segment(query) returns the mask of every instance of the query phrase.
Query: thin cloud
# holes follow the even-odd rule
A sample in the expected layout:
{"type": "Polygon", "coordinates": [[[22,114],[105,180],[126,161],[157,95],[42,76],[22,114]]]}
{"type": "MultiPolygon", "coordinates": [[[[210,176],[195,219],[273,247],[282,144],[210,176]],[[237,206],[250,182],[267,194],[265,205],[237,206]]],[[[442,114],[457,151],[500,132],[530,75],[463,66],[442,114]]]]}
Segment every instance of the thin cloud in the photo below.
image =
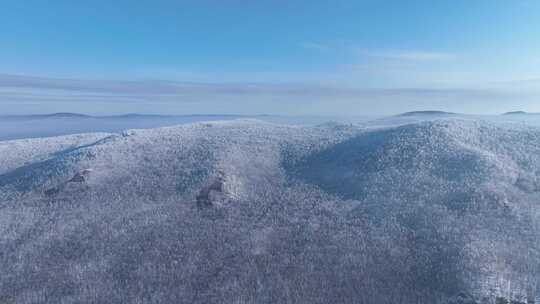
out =
{"type": "Polygon", "coordinates": [[[534,85],[536,86],[540,84],[540,78],[530,78],[526,79],[521,79],[502,81],[490,82],[491,84],[506,85],[534,85]]]}
{"type": "Polygon", "coordinates": [[[0,93],[22,95],[37,92],[36,96],[41,95],[46,96],[53,95],[58,97],[63,96],[74,98],[84,93],[93,97],[112,98],[128,95],[141,97],[170,96],[203,96],[207,95],[248,96],[264,95],[319,96],[353,95],[358,93],[362,90],[313,84],[293,83],[213,83],[191,82],[155,81],[94,80],[68,79],[46,78],[29,76],[9,75],[0,75],[0,93]]]}
{"type": "Polygon", "coordinates": [[[455,112],[466,111],[484,113],[488,103],[491,112],[504,112],[513,107],[532,111],[531,107],[526,107],[527,103],[533,96],[524,92],[497,89],[412,87],[406,88],[364,88],[312,83],[205,83],[185,82],[61,79],[40,77],[9,75],[0,75],[0,113],[20,113],[26,111],[45,113],[50,112],[93,112],[97,104],[107,111],[117,113],[133,112],[133,106],[142,111],[154,112],[158,108],[167,109],[167,113],[268,114],[313,115],[350,115],[351,113],[376,115],[393,114],[412,110],[433,109],[455,112]]]}
{"type": "Polygon", "coordinates": [[[387,88],[371,89],[344,87],[315,84],[287,83],[280,84],[270,83],[197,83],[162,81],[122,81],[61,79],[11,75],[0,75],[0,102],[18,100],[49,100],[79,102],[99,101],[114,102],[142,102],[165,101],[182,103],[183,101],[198,102],[202,105],[209,100],[219,101],[220,98],[230,100],[256,100],[260,97],[276,97],[276,99],[300,103],[315,99],[332,101],[337,98],[352,100],[356,99],[399,98],[405,97],[427,99],[435,97],[462,99],[485,99],[505,97],[505,92],[493,89],[477,89],[455,88],[446,89],[428,88],[387,88]]]}
{"type": "Polygon", "coordinates": [[[452,53],[441,52],[421,51],[362,51],[361,53],[369,57],[385,59],[391,60],[406,61],[422,62],[433,61],[441,61],[454,59],[458,56],[452,53]]]}

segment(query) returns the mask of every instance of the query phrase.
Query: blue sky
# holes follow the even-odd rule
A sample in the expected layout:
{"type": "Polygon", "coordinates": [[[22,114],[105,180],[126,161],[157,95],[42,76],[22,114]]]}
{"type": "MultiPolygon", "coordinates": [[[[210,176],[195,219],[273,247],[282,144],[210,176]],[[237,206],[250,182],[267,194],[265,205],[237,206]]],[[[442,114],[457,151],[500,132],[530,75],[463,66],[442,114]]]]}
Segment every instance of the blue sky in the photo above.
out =
{"type": "Polygon", "coordinates": [[[67,111],[94,114],[108,114],[132,112],[190,114],[195,113],[321,115],[379,115],[426,109],[489,114],[513,110],[540,111],[540,1],[477,0],[429,1],[239,1],[101,1],[20,1],[4,0],[0,15],[0,113],[10,114],[67,111]]]}

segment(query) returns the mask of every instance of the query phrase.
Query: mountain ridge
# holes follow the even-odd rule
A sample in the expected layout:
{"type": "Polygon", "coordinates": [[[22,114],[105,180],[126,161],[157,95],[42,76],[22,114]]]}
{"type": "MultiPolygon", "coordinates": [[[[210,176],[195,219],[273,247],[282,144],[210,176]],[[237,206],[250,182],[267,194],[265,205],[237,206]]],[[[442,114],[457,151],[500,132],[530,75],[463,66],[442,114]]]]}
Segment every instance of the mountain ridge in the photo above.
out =
{"type": "Polygon", "coordinates": [[[298,299],[315,298],[326,304],[340,297],[344,303],[353,303],[364,297],[375,303],[417,302],[422,303],[448,303],[464,294],[478,303],[483,297],[536,298],[540,296],[535,273],[540,267],[540,249],[534,239],[540,234],[538,206],[540,195],[540,128],[460,119],[443,119],[374,129],[351,125],[289,126],[253,120],[203,122],[153,129],[128,130],[117,134],[90,134],[33,140],[16,140],[0,144],[5,169],[0,170],[0,221],[0,232],[7,237],[0,244],[6,253],[0,265],[11,281],[0,285],[0,300],[48,297],[57,302],[70,297],[86,303],[90,298],[113,303],[129,302],[141,285],[153,287],[148,292],[164,303],[186,298],[195,303],[229,302],[241,297],[264,303],[269,291],[275,299],[290,299],[290,287],[298,291],[298,299]],[[251,288],[258,279],[263,289],[251,288]],[[72,283],[69,293],[64,287],[72,283]],[[386,292],[390,283],[393,293],[386,292]]]}

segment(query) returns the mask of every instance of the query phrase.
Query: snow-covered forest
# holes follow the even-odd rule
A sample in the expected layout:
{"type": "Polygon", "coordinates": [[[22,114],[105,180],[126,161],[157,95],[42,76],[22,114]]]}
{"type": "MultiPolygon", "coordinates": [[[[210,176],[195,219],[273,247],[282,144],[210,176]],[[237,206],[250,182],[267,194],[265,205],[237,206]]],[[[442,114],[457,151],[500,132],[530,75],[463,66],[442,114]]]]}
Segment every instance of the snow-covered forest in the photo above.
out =
{"type": "Polygon", "coordinates": [[[431,113],[423,118],[408,115],[359,124],[326,123],[314,126],[283,124],[248,119],[202,122],[152,129],[139,129],[113,133],[92,133],[43,138],[0,141],[0,303],[376,303],[380,304],[441,303],[540,303],[540,128],[532,124],[431,113]]]}

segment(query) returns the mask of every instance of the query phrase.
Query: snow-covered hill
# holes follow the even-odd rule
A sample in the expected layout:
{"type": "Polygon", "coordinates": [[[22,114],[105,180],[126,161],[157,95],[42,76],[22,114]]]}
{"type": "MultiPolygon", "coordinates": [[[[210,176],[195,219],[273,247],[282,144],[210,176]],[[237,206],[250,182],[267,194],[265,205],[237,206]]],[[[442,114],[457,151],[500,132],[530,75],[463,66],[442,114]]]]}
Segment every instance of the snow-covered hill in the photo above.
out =
{"type": "Polygon", "coordinates": [[[308,126],[281,125],[249,119],[198,123],[153,129],[0,142],[0,302],[13,303],[358,303],[455,303],[493,301],[499,296],[525,302],[540,297],[540,128],[484,121],[454,116],[386,127],[377,122],[370,126],[331,124],[308,126]]]}

